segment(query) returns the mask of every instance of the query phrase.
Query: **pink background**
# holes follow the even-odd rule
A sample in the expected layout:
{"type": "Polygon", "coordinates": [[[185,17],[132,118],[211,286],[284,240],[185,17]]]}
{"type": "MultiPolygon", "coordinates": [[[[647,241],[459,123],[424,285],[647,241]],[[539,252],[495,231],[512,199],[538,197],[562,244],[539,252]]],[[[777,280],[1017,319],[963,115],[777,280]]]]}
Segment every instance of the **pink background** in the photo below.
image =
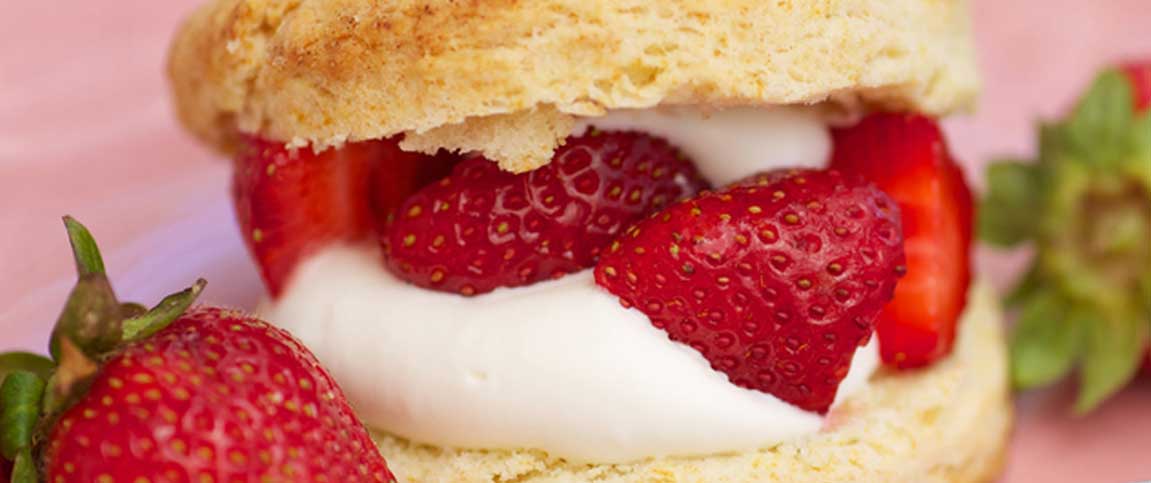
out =
{"type": "MultiPolygon", "coordinates": [[[[163,59],[171,31],[198,0],[139,1],[135,0],[12,0],[5,3],[0,20],[0,349],[39,349],[72,280],[67,245],[58,217],[69,212],[82,220],[96,232],[122,298],[150,302],[204,274],[211,281],[205,300],[248,307],[260,293],[256,275],[237,237],[225,192],[229,166],[198,146],[178,129],[170,112],[163,75],[163,59]]],[[[1117,59],[1151,56],[1151,0],[974,0],[973,10],[986,85],[979,114],[947,122],[954,148],[975,174],[994,155],[1031,153],[1034,144],[1031,126],[1037,117],[1057,115],[1088,81],[1096,67],[1117,59]]],[[[1072,418],[1067,408],[1071,386],[1027,395],[1021,401],[1018,427],[1005,482],[1117,482],[1151,479],[1151,381],[1144,379],[1087,419],[1072,418]]],[[[1007,286],[1021,257],[983,252],[980,257],[981,270],[994,276],[998,285],[1007,286]]]]}

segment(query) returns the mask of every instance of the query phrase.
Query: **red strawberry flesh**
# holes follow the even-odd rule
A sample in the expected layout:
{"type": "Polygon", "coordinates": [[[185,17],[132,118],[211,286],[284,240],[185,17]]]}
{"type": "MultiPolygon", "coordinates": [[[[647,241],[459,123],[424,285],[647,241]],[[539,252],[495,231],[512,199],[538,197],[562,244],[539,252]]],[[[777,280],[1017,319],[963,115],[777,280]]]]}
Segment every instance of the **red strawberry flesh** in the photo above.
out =
{"type": "Polygon", "coordinates": [[[873,182],[898,202],[902,216],[907,273],[896,289],[894,300],[884,310],[877,329],[883,360],[901,369],[925,366],[949,354],[953,344],[958,320],[964,309],[971,276],[970,251],[972,236],[973,200],[961,170],[950,156],[942,133],[935,121],[922,116],[898,114],[879,114],[870,116],[854,127],[834,130],[833,168],[860,174],[873,182]]]}
{"type": "Polygon", "coordinates": [[[549,164],[528,173],[514,174],[500,170],[495,163],[478,156],[464,160],[444,179],[426,187],[405,201],[381,236],[387,268],[399,277],[421,287],[466,295],[482,294],[496,288],[526,285],[592,267],[601,252],[619,233],[647,214],[683,197],[693,195],[705,186],[694,166],[664,140],[632,132],[594,132],[567,140],[549,164]]]}
{"type": "Polygon", "coordinates": [[[65,412],[52,429],[44,453],[48,481],[394,481],[385,462],[330,376],[304,347],[284,331],[232,311],[202,307],[189,312],[151,338],[123,348],[106,362],[86,396],[65,412]]]}
{"type": "Polygon", "coordinates": [[[620,298],[623,304],[642,311],[672,339],[692,346],[736,385],[767,392],[803,409],[825,413],[833,402],[840,382],[846,376],[856,349],[869,341],[877,314],[889,300],[903,262],[898,209],[891,199],[861,178],[832,171],[803,170],[767,173],[717,193],[708,192],[674,205],[635,226],[606,252],[596,268],[596,282],[620,298]]]}
{"type": "Polygon", "coordinates": [[[387,214],[412,192],[450,169],[455,157],[441,154],[434,157],[401,151],[395,140],[359,142],[316,154],[309,149],[286,150],[281,143],[253,139],[235,162],[233,195],[236,212],[245,240],[259,267],[266,285],[273,296],[280,295],[296,267],[308,256],[328,245],[371,240],[373,220],[387,214]]]}
{"type": "Polygon", "coordinates": [[[454,167],[461,159],[459,155],[442,150],[433,155],[403,151],[399,147],[398,141],[388,140],[380,143],[378,157],[373,165],[369,196],[376,233],[383,229],[383,224],[378,222],[386,219],[410,196],[422,188],[449,175],[454,167]]]}

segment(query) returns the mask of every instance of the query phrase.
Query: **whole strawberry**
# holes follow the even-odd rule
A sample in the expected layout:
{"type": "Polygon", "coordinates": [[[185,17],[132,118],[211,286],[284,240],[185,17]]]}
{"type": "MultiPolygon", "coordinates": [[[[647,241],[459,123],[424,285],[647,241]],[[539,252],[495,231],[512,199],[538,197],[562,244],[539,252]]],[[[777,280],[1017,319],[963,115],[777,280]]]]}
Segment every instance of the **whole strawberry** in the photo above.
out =
{"type": "Polygon", "coordinates": [[[891,296],[904,263],[898,206],[888,196],[859,177],[832,171],[799,170],[769,172],[715,193],[707,192],[672,206],[633,227],[606,251],[596,268],[596,281],[621,299],[622,304],[642,311],[674,340],[690,345],[736,385],[767,392],[808,411],[827,412],[856,350],[870,339],[877,315],[891,296]]]}
{"type": "Polygon", "coordinates": [[[594,132],[567,140],[550,164],[531,172],[518,175],[503,171],[486,158],[473,157],[461,162],[449,176],[424,188],[404,202],[381,236],[386,265],[397,277],[426,288],[468,295],[486,293],[499,287],[525,285],[592,267],[604,247],[633,222],[671,202],[699,191],[705,185],[693,164],[662,139],[631,132],[594,132]]]}
{"type": "Polygon", "coordinates": [[[979,235],[984,241],[1008,247],[1029,242],[1034,262],[1006,302],[1020,314],[1011,335],[1012,378],[1015,385],[1024,389],[1051,384],[1074,372],[1079,377],[1077,412],[1091,411],[1129,383],[1144,362],[1151,337],[1151,61],[1103,70],[1065,119],[1040,124],[1038,152],[1033,161],[1010,160],[993,163],[987,169],[987,190],[980,212],[979,235]]]}
{"type": "Polygon", "coordinates": [[[16,460],[16,469],[25,468],[20,481],[151,482],[214,481],[279,481],[394,482],[385,462],[334,381],[304,346],[280,329],[236,311],[210,307],[188,309],[205,284],[201,281],[186,291],[170,296],[149,312],[134,304],[119,304],[109,287],[97,249],[84,227],[68,219],[81,277],[52,336],[52,354],[57,363],[46,383],[32,372],[16,372],[5,378],[1,391],[4,422],[12,423],[10,407],[23,411],[4,435],[4,457],[16,460]]]}

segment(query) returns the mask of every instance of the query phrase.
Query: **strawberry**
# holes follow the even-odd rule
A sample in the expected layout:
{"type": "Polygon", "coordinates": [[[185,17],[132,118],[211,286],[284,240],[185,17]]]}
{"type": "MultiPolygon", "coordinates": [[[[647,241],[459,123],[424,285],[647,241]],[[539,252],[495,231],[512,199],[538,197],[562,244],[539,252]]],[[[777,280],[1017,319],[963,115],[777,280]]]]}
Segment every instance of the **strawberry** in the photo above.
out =
{"type": "Polygon", "coordinates": [[[1134,104],[1137,111],[1141,111],[1151,108],[1151,61],[1138,63],[1134,62],[1124,65],[1122,69],[1132,85],[1135,98],[1134,104]]]}
{"type": "Polygon", "coordinates": [[[195,308],[153,336],[119,349],[103,366],[84,397],[62,414],[49,436],[44,455],[50,481],[58,476],[92,482],[105,473],[117,481],[203,479],[207,475],[215,481],[250,481],[268,477],[283,480],[310,481],[325,477],[332,481],[392,481],[385,464],[333,380],[310,352],[284,331],[239,312],[215,308],[195,308]]]}
{"type": "Polygon", "coordinates": [[[692,164],[664,140],[633,132],[594,132],[569,139],[556,153],[552,163],[528,173],[514,174],[500,170],[495,163],[478,156],[462,161],[449,176],[419,191],[404,202],[381,236],[386,265],[397,276],[420,287],[468,295],[481,294],[502,286],[520,286],[592,267],[602,249],[634,221],[681,197],[693,195],[706,185],[692,164]]]}
{"type": "Polygon", "coordinates": [[[263,278],[273,297],[281,293],[298,263],[313,252],[331,243],[367,240],[371,238],[373,220],[395,208],[402,200],[421,186],[442,176],[455,160],[452,155],[429,156],[401,151],[396,140],[370,141],[356,143],[318,153],[307,150],[288,150],[280,143],[252,139],[235,161],[233,196],[237,217],[249,249],[260,267],[263,278]]]}
{"type": "Polygon", "coordinates": [[[433,156],[400,150],[398,141],[392,140],[378,142],[379,155],[373,169],[369,195],[375,234],[385,226],[380,221],[386,220],[407,198],[422,188],[449,175],[456,164],[461,160],[461,156],[441,150],[433,156]]]}
{"type": "Polygon", "coordinates": [[[1007,248],[1028,244],[1033,261],[1005,303],[1018,314],[1010,336],[1011,376],[1015,388],[1026,389],[1054,384],[1072,373],[1077,375],[1078,394],[1074,411],[1088,413],[1125,387],[1147,360],[1147,349],[1151,336],[1151,108],[1151,63],[1103,69],[1064,118],[1043,121],[1037,130],[1039,151],[1032,157],[996,161],[987,167],[985,196],[981,202],[978,233],[984,241],[1007,248]]]}
{"type": "Polygon", "coordinates": [[[596,282],[620,298],[622,305],[642,311],[673,340],[690,345],[738,386],[763,391],[806,410],[825,413],[833,402],[839,384],[848,372],[855,351],[870,339],[876,317],[890,298],[903,264],[898,208],[892,200],[862,178],[833,171],[800,170],[768,172],[716,193],[708,192],[672,206],[634,226],[608,249],[596,267],[596,282]]]}
{"type": "Polygon", "coordinates": [[[907,274],[896,287],[895,297],[881,315],[877,330],[884,363],[900,368],[923,367],[949,354],[953,344],[958,320],[966,304],[967,291],[971,279],[970,252],[972,238],[973,200],[960,169],[949,154],[944,136],[935,121],[919,115],[891,114],[874,114],[853,127],[834,130],[833,168],[861,174],[897,201],[901,212],[907,263],[907,274]]]}
{"type": "Polygon", "coordinates": [[[14,420],[6,410],[3,421],[18,421],[3,436],[5,455],[17,458],[17,468],[35,458],[41,481],[140,481],[163,482],[190,481],[395,481],[385,462],[333,379],[303,345],[284,331],[237,311],[210,307],[188,308],[203,288],[202,280],[190,289],[169,297],[150,312],[134,304],[119,304],[108,283],[95,244],[82,226],[68,219],[81,277],[52,336],[53,359],[58,363],[46,380],[33,372],[14,372],[4,379],[0,406],[21,408],[23,416],[14,420]]]}

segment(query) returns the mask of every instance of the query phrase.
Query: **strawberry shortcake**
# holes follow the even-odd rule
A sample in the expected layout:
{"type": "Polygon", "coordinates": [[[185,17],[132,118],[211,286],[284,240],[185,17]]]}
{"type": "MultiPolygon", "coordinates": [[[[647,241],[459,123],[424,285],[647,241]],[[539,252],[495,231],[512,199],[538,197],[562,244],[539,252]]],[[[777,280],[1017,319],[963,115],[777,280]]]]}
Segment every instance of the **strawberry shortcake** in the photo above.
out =
{"type": "Polygon", "coordinates": [[[988,287],[972,274],[972,195],[936,118],[971,106],[978,88],[964,2],[956,0],[689,1],[213,0],[192,15],[172,46],[169,68],[179,117],[193,134],[234,160],[233,197],[241,232],[269,291],[263,314],[304,342],[330,369],[402,482],[978,482],[995,478],[1011,423],[999,310],[988,287]]]}

